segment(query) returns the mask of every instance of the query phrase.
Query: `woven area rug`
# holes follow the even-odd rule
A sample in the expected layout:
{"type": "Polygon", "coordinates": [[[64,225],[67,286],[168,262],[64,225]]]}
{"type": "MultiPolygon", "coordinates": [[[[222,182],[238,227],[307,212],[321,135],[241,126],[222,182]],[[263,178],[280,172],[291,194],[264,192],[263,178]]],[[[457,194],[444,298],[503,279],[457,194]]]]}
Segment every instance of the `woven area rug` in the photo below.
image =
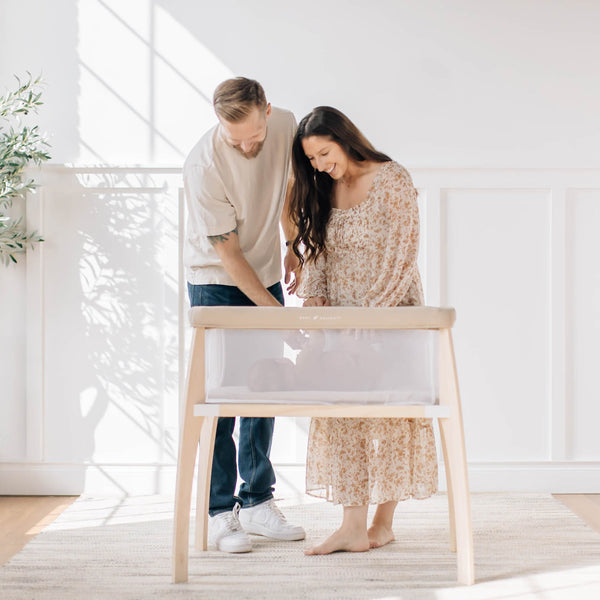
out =
{"type": "Polygon", "coordinates": [[[53,599],[70,600],[170,598],[297,599],[497,599],[533,598],[574,600],[600,598],[600,536],[549,494],[474,494],[472,500],[477,585],[470,587],[457,586],[455,555],[448,550],[447,498],[442,494],[424,501],[401,502],[396,513],[395,530],[397,541],[383,548],[363,553],[342,553],[321,557],[305,557],[302,550],[334,529],[341,517],[341,509],[319,501],[300,505],[280,502],[289,520],[304,525],[309,538],[302,542],[275,542],[254,536],[255,551],[244,555],[228,555],[213,551],[190,554],[190,582],[176,585],[170,583],[172,520],[172,501],[158,497],[118,499],[81,498],[0,570],[0,599],[53,599]]]}

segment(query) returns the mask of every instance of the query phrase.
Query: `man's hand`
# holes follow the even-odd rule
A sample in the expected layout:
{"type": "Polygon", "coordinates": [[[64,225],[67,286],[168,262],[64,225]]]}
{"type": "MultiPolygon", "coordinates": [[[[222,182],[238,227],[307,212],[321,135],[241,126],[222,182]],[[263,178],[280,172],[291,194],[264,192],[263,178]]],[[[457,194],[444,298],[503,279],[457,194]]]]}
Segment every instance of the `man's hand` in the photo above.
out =
{"type": "Polygon", "coordinates": [[[285,272],[284,281],[287,286],[287,294],[294,294],[299,286],[299,280],[301,268],[299,259],[293,251],[291,245],[289,245],[284,259],[284,268],[285,272]],[[293,279],[291,278],[293,273],[293,279]]]}
{"type": "Polygon", "coordinates": [[[318,296],[313,296],[315,297],[310,297],[305,300],[303,304],[304,307],[311,307],[332,306],[327,298],[318,296]]]}

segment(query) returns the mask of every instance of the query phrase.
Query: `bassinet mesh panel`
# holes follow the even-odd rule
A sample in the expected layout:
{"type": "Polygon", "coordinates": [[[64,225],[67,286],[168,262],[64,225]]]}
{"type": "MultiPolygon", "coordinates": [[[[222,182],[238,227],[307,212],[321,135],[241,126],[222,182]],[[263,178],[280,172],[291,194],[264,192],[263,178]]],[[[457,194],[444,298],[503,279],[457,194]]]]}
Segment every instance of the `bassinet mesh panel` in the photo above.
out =
{"type": "Polygon", "coordinates": [[[436,404],[438,397],[437,367],[438,355],[438,330],[338,330],[328,329],[306,330],[235,330],[209,329],[206,336],[206,368],[207,402],[325,403],[406,404],[436,404]]]}

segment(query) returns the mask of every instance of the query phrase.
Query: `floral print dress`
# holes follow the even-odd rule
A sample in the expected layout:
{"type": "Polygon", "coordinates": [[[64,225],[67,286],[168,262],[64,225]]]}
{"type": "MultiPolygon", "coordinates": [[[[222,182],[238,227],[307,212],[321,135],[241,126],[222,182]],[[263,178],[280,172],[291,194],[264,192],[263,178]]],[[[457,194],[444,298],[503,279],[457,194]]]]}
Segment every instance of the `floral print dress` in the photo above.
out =
{"type": "MultiPolygon", "coordinates": [[[[394,161],[381,164],[364,201],[349,209],[332,208],[326,231],[326,252],[315,262],[308,262],[305,266],[298,295],[302,297],[323,296],[334,306],[359,306],[388,307],[423,304],[423,294],[417,263],[419,236],[419,219],[416,191],[407,170],[394,161]]],[[[306,482],[306,492],[347,507],[415,498],[427,498],[437,490],[437,462],[433,430],[430,419],[358,418],[319,418],[311,419],[308,447],[306,482]]]]}

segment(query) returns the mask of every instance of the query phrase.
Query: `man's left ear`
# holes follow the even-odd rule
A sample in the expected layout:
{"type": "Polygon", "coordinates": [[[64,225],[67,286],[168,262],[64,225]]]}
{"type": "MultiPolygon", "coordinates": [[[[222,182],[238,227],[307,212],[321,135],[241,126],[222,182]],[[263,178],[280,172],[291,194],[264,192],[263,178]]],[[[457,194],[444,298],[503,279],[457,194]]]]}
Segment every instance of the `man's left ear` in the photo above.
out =
{"type": "Polygon", "coordinates": [[[270,116],[271,112],[271,104],[269,103],[267,104],[266,113],[266,118],[268,118],[270,116]]]}

